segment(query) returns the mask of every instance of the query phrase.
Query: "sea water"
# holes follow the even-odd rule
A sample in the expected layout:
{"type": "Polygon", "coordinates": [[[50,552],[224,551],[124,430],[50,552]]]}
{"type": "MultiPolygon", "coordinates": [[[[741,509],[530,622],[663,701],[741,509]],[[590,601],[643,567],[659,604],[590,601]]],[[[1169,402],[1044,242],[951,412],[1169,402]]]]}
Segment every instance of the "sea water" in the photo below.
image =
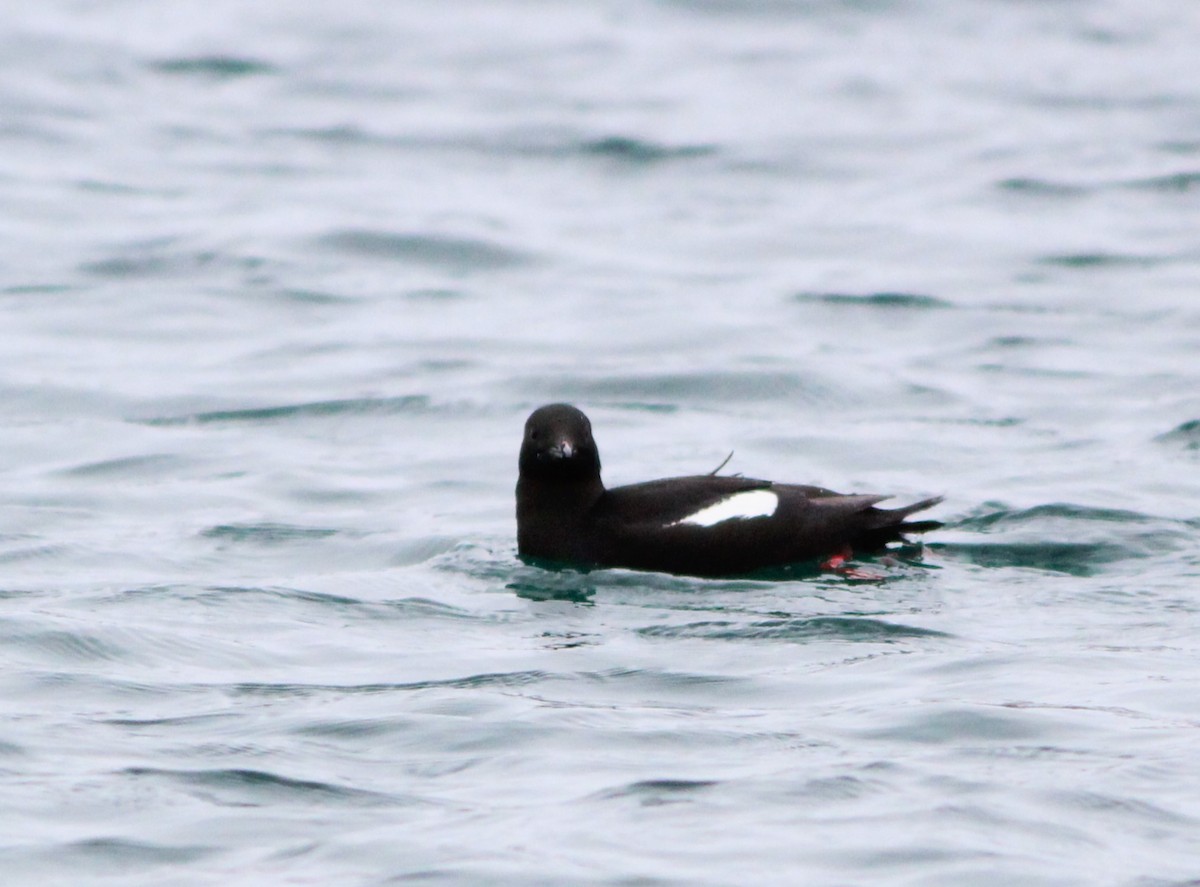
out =
{"type": "Polygon", "coordinates": [[[1200,17],[1192,0],[930,0],[467,0],[451,3],[55,0],[9,7],[0,28],[0,857],[4,884],[592,884],[1185,885],[1200,880],[1200,17]],[[609,485],[712,470],[733,450],[725,471],[910,499],[943,493],[946,528],[888,559],[862,562],[876,582],[804,568],[774,579],[698,580],[650,573],[538,569],[516,559],[513,490],[522,421],[538,404],[571,400],[591,415],[609,485]]]}

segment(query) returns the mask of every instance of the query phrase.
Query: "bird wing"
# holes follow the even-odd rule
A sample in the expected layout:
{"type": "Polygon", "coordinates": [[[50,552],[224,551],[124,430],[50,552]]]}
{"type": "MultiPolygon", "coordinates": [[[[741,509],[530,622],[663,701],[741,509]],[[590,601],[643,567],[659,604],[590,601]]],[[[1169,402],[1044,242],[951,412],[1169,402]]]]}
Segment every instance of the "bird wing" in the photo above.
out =
{"type": "Polygon", "coordinates": [[[741,477],[704,475],[664,479],[608,489],[599,506],[596,518],[601,521],[616,521],[626,525],[651,525],[661,527],[671,526],[733,497],[739,494],[770,489],[774,485],[769,481],[741,477]]]}

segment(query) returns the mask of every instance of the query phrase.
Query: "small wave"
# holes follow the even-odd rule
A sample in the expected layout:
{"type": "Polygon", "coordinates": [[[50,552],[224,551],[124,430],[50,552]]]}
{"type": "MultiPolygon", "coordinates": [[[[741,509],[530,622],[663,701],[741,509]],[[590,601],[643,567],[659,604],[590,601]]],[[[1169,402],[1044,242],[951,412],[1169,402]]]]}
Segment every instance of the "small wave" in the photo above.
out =
{"type": "Polygon", "coordinates": [[[207,538],[240,543],[244,542],[261,545],[271,545],[286,544],[298,541],[305,542],[337,536],[338,531],[333,529],[308,527],[277,523],[263,522],[265,523],[218,525],[203,531],[200,535],[207,538]]]}
{"type": "Polygon", "coordinates": [[[172,454],[147,454],[88,463],[63,470],[64,475],[82,478],[96,477],[106,480],[113,477],[133,478],[156,474],[173,472],[187,464],[187,460],[172,454]]]}
{"type": "Polygon", "coordinates": [[[70,293],[76,291],[79,287],[63,284],[50,284],[19,284],[0,287],[0,295],[24,296],[29,295],[56,295],[70,293]]]}
{"type": "Polygon", "coordinates": [[[82,631],[72,631],[53,629],[20,631],[10,629],[1,636],[5,646],[15,649],[21,648],[46,657],[54,663],[116,661],[127,658],[129,652],[122,647],[82,631]]]}
{"type": "Polygon", "coordinates": [[[720,784],[717,780],[696,780],[663,778],[637,781],[620,787],[607,790],[595,794],[591,797],[598,800],[633,799],[646,806],[654,806],[671,803],[683,802],[720,784]]]}
{"type": "Polygon", "coordinates": [[[272,291],[273,295],[281,300],[300,304],[317,305],[336,305],[351,304],[358,300],[354,297],[335,293],[304,288],[290,288],[286,287],[272,291]]]}
{"type": "Polygon", "coordinates": [[[634,165],[647,165],[670,160],[709,156],[716,153],[716,147],[709,145],[666,146],[636,138],[614,136],[584,141],[579,145],[579,151],[585,155],[602,157],[634,165]]]}
{"type": "MultiPolygon", "coordinates": [[[[783,568],[774,574],[765,571],[763,576],[711,579],[618,568],[590,569],[530,558],[521,558],[522,564],[514,571],[509,562],[498,564],[497,575],[482,578],[509,578],[505,588],[528,600],[558,600],[589,604],[599,592],[634,592],[639,598],[647,599],[647,593],[743,592],[762,588],[773,584],[780,579],[797,579],[798,573],[783,568]]],[[[662,597],[654,596],[655,607],[663,603],[662,597]]],[[[813,576],[820,572],[813,568],[813,576]]]]}
{"type": "MultiPolygon", "coordinates": [[[[776,402],[821,404],[836,400],[837,396],[829,386],[808,375],[794,373],[762,371],[698,371],[689,373],[652,373],[594,378],[560,376],[554,380],[556,396],[597,403],[615,401],[625,401],[631,397],[641,402],[677,404],[681,401],[776,402]]],[[[541,379],[530,379],[526,384],[535,389],[546,382],[541,379]]]]}
{"type": "Polygon", "coordinates": [[[1169,257],[1136,255],[1108,252],[1085,252],[1077,253],[1058,254],[1043,256],[1037,259],[1038,264],[1056,267],[1081,270],[1129,267],[1146,268],[1158,266],[1171,261],[1169,257]]]}
{"type": "Polygon", "coordinates": [[[1157,192],[1166,194],[1191,192],[1200,186],[1200,171],[1182,171],[1162,175],[1102,182],[1089,185],[1076,184],[1044,179],[1019,177],[1002,180],[996,183],[998,188],[1023,195],[1065,198],[1083,196],[1116,189],[1157,192]]]}
{"type": "Polygon", "coordinates": [[[205,411],[179,416],[157,417],[130,420],[149,426],[167,426],[195,424],[250,422],[255,423],[316,417],[322,418],[352,415],[412,413],[430,408],[429,397],[422,395],[403,396],[380,398],[361,398],[308,402],[275,406],[205,411]]]}
{"type": "Polygon", "coordinates": [[[1014,567],[1035,569],[1065,574],[1083,578],[1097,574],[1101,567],[1131,558],[1145,556],[1117,543],[1083,543],[1059,542],[1001,543],[975,544],[930,542],[930,548],[948,557],[964,560],[981,567],[1014,567]]]}
{"type": "Polygon", "coordinates": [[[231,692],[241,695],[276,697],[306,697],[328,693],[369,695],[392,692],[417,691],[431,689],[471,689],[483,687],[506,687],[523,686],[549,680],[552,676],[549,672],[535,671],[487,673],[458,678],[424,680],[420,681],[347,685],[333,684],[251,683],[236,684],[229,688],[231,692]]]}
{"type": "Polygon", "coordinates": [[[351,597],[300,589],[277,587],[227,586],[212,586],[195,595],[195,599],[200,601],[213,600],[220,603],[227,603],[232,596],[261,596],[275,600],[284,600],[342,607],[363,605],[362,601],[351,597]]]}
{"type": "Polygon", "coordinates": [[[194,57],[163,59],[149,63],[148,67],[152,70],[165,74],[198,76],[213,79],[230,79],[278,73],[278,68],[272,64],[252,58],[227,55],[206,55],[194,57]]]}
{"type": "Polygon", "coordinates": [[[1132,180],[1123,183],[1125,187],[1138,190],[1145,190],[1170,193],[1185,193],[1200,188],[1200,171],[1187,171],[1132,180]]]}
{"type": "Polygon", "coordinates": [[[228,253],[211,251],[183,252],[164,252],[151,247],[135,252],[129,252],[103,259],[80,263],[78,267],[81,272],[93,276],[116,279],[190,277],[200,272],[230,270],[238,272],[260,271],[264,263],[263,259],[251,256],[240,256],[228,253]]]}
{"type": "Polygon", "coordinates": [[[339,720],[324,720],[319,722],[305,724],[291,728],[290,732],[305,736],[351,738],[372,738],[392,734],[406,734],[414,729],[413,719],[405,717],[386,717],[382,718],[339,720]]]}
{"type": "MultiPolygon", "coordinates": [[[[67,545],[56,543],[35,543],[26,546],[7,551],[0,552],[0,563],[13,563],[47,561],[66,561],[73,549],[67,545]]],[[[23,536],[22,538],[34,538],[36,537],[23,536]]]]}
{"type": "Polygon", "coordinates": [[[565,583],[559,583],[536,581],[520,581],[508,583],[505,587],[519,598],[531,601],[561,601],[573,603],[591,603],[596,593],[596,586],[569,580],[565,583]]]}
{"type": "Polygon", "coordinates": [[[179,726],[187,727],[224,722],[236,721],[239,716],[231,712],[219,712],[191,715],[158,717],[154,718],[97,718],[95,722],[112,726],[135,728],[174,727],[179,726]]]}
{"type": "Polygon", "coordinates": [[[1060,804],[1074,810],[1115,816],[1125,819],[1132,819],[1155,825],[1164,823],[1196,825],[1195,818],[1139,798],[1128,798],[1087,790],[1054,792],[1051,797],[1060,804]]]}
{"type": "Polygon", "coordinates": [[[453,270],[496,270],[527,264],[531,257],[526,253],[480,239],[432,234],[403,234],[366,230],[345,230],[324,235],[317,240],[321,246],[356,255],[444,267],[453,270]]]}
{"type": "Polygon", "coordinates": [[[404,567],[424,563],[446,555],[456,550],[460,543],[456,538],[441,536],[427,536],[403,539],[392,552],[388,562],[393,566],[404,567]]]}
{"type": "Polygon", "coordinates": [[[204,789],[208,798],[224,806],[264,806],[269,804],[307,802],[324,804],[339,803],[355,806],[391,806],[410,802],[397,796],[325,782],[290,778],[265,771],[245,769],[180,770],[143,767],[134,767],[122,771],[131,777],[162,780],[193,788],[204,789]]]}
{"type": "Polygon", "coordinates": [[[984,536],[993,535],[1008,536],[997,541],[977,541],[968,538],[951,541],[930,541],[927,547],[936,552],[986,567],[1025,567],[1083,577],[1097,574],[1104,566],[1129,559],[1144,558],[1177,547],[1181,540],[1191,538],[1194,530],[1184,521],[1170,520],[1129,510],[1086,506],[1069,503],[1049,503],[1025,509],[1009,509],[993,505],[956,523],[953,529],[972,531],[984,536]]]}
{"type": "Polygon", "coordinates": [[[717,153],[717,146],[710,144],[666,144],[642,138],[617,135],[587,137],[570,130],[556,130],[532,133],[525,129],[510,133],[437,135],[406,132],[396,133],[368,129],[358,125],[344,124],[324,127],[286,127],[266,129],[261,134],[268,138],[285,138],[343,145],[383,146],[410,151],[436,152],[440,155],[457,152],[489,156],[556,159],[599,159],[633,167],[655,165],[672,161],[708,157],[717,153]]]}
{"type": "Polygon", "coordinates": [[[1178,447],[1188,451],[1200,450],[1200,418],[1182,423],[1177,427],[1154,438],[1155,442],[1178,447]]]}
{"type": "Polygon", "coordinates": [[[335,609],[344,615],[355,615],[371,619],[397,619],[410,620],[416,618],[471,619],[479,618],[477,614],[439,601],[418,597],[412,597],[380,601],[362,599],[343,594],[280,586],[248,586],[225,585],[204,587],[184,586],[150,586],[122,591],[119,597],[146,596],[193,601],[205,605],[227,607],[235,602],[242,603],[259,597],[269,602],[286,602],[335,609]]]}
{"type": "Polygon", "coordinates": [[[857,306],[896,309],[941,309],[953,307],[953,303],[937,297],[927,295],[897,292],[883,292],[863,294],[834,293],[800,293],[795,296],[797,301],[816,302],[835,305],[857,306]]]}
{"type": "Polygon", "coordinates": [[[996,183],[997,188],[1019,194],[1043,197],[1078,197],[1091,193],[1093,189],[1084,186],[1030,177],[1015,177],[1001,180],[996,183]]]}
{"type": "Polygon", "coordinates": [[[924,744],[959,744],[971,741],[990,741],[1010,743],[1016,740],[1030,740],[1042,737],[1046,728],[1038,723],[1019,716],[967,708],[935,708],[925,709],[906,717],[903,722],[887,727],[865,731],[873,739],[885,739],[924,744]]]}
{"type": "Polygon", "coordinates": [[[100,837],[71,842],[56,849],[55,856],[58,861],[66,859],[102,870],[112,868],[124,871],[130,864],[158,866],[191,862],[218,852],[218,848],[195,845],[170,845],[110,837],[100,837]]]}
{"type": "Polygon", "coordinates": [[[660,625],[639,629],[637,633],[643,636],[661,638],[701,638],[721,640],[771,640],[802,641],[815,638],[857,641],[890,641],[920,637],[952,637],[944,632],[875,619],[859,617],[812,617],[795,619],[766,620],[743,625],[727,621],[707,621],[674,626],[660,625]]]}
{"type": "Polygon", "coordinates": [[[879,791],[879,782],[848,775],[815,778],[808,781],[794,793],[809,800],[838,801],[858,799],[879,791]]]}
{"type": "Polygon", "coordinates": [[[1010,525],[1019,525],[1040,520],[1062,518],[1073,520],[1125,523],[1142,523],[1158,520],[1150,516],[1136,511],[1087,506],[1070,503],[1049,503],[1024,509],[1013,510],[993,507],[981,513],[963,519],[955,525],[960,528],[982,530],[1010,525]]]}

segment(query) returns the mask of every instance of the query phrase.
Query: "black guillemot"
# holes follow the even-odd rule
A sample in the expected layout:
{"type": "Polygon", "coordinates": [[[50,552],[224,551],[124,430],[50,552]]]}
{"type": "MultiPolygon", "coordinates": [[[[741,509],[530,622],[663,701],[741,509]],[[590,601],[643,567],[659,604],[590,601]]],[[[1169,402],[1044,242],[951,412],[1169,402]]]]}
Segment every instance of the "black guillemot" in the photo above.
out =
{"type": "Polygon", "coordinates": [[[672,478],[606,489],[600,478],[600,459],[587,416],[569,404],[549,404],[534,411],[526,422],[519,460],[519,479],[516,487],[518,551],[522,558],[590,567],[618,567],[709,577],[739,575],[829,557],[843,562],[853,548],[876,550],[908,533],[924,532],[942,526],[937,520],[906,522],[907,516],[937,504],[942,497],[929,498],[894,510],[873,507],[888,496],[843,495],[824,488],[713,474],[672,478]]]}

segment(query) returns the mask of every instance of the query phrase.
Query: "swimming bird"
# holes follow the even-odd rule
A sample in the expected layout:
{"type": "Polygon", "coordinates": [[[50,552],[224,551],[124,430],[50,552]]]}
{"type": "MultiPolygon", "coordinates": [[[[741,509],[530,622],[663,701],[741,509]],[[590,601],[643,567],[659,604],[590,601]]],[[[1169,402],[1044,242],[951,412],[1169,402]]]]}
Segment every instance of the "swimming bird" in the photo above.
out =
{"type": "Polygon", "coordinates": [[[942,497],[927,498],[901,508],[881,509],[876,504],[890,497],[875,495],[843,495],[824,488],[713,474],[670,478],[606,489],[601,479],[601,462],[588,417],[573,405],[558,403],[540,407],[527,418],[519,459],[516,507],[519,555],[523,558],[590,567],[618,567],[708,577],[750,574],[759,570],[830,557],[830,565],[842,563],[855,548],[878,549],[908,533],[926,532],[942,525],[937,520],[907,521],[908,516],[938,504],[942,497]]]}

